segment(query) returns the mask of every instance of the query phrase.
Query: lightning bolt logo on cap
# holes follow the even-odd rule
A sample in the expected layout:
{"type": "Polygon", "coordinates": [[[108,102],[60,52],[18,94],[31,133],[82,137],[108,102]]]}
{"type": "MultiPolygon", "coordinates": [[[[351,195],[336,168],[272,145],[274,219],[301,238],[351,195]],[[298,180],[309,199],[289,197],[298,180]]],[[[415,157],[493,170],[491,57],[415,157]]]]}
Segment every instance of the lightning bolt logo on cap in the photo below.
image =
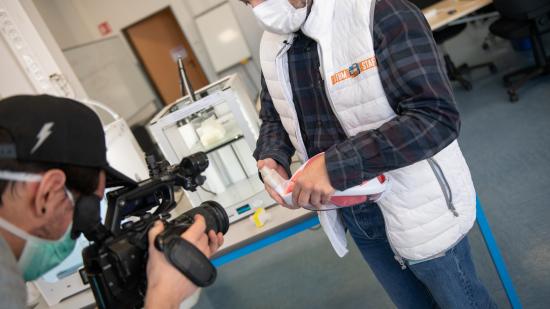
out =
{"type": "Polygon", "coordinates": [[[45,123],[37,135],[37,142],[31,150],[31,154],[33,154],[44,142],[51,134],[53,130],[51,130],[54,125],[54,122],[47,122],[49,123],[45,123]]]}

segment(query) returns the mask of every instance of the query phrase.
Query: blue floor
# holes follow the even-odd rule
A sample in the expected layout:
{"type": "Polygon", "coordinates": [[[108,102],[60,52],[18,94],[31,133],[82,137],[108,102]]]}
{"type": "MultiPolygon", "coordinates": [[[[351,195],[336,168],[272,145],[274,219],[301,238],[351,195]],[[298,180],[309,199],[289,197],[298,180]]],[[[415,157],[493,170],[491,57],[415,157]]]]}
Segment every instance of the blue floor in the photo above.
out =
{"type": "MultiPolygon", "coordinates": [[[[489,53],[482,50],[479,44],[487,32],[486,26],[472,27],[446,45],[457,64],[466,61],[471,64],[488,60],[494,61],[501,71],[494,76],[483,70],[471,75],[475,88],[469,93],[456,86],[455,93],[462,117],[461,146],[471,168],[478,193],[485,207],[485,212],[510,272],[518,293],[525,308],[548,308],[550,303],[550,77],[542,78],[520,91],[520,102],[510,104],[499,76],[532,61],[529,52],[514,52],[507,41],[496,40],[489,53]]],[[[220,268],[217,283],[204,291],[196,308],[205,309],[216,308],[393,308],[393,305],[354,246],[345,258],[340,259],[335,255],[322,231],[316,230],[302,233],[220,268]]],[[[509,308],[506,296],[476,226],[469,237],[475,260],[480,276],[501,308],[509,308]]]]}

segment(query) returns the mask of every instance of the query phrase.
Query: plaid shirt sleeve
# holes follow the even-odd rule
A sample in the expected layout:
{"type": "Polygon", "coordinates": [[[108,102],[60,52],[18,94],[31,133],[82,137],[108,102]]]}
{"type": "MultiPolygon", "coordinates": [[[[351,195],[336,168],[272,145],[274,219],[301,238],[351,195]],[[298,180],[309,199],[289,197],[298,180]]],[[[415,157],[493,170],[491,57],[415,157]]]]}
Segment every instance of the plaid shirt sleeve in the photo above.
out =
{"type": "Polygon", "coordinates": [[[430,29],[423,15],[415,6],[404,0],[378,0],[375,8],[373,32],[375,51],[382,83],[388,100],[397,116],[377,129],[362,132],[330,148],[326,153],[326,165],[332,185],[337,189],[342,190],[359,184],[365,180],[371,179],[384,172],[404,167],[433,156],[457,138],[460,127],[460,119],[449,82],[430,29]]]}
{"type": "Polygon", "coordinates": [[[275,108],[271,97],[268,91],[263,74],[262,73],[261,82],[261,87],[262,89],[260,94],[261,108],[259,116],[262,121],[255,151],[253,155],[256,160],[260,160],[270,158],[276,161],[283,166],[290,176],[290,166],[291,158],[295,151],[294,146],[292,145],[287,133],[283,127],[280,117],[275,108]]]}

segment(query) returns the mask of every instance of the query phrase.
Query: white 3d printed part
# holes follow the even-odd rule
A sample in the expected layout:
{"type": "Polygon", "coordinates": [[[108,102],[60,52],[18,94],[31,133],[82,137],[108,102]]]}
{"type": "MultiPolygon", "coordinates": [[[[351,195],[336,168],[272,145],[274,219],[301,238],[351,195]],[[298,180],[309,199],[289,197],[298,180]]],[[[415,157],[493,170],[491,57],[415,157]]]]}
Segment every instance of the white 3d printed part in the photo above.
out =
{"type": "MultiPolygon", "coordinates": [[[[343,191],[335,191],[331,199],[330,203],[323,205],[319,208],[312,205],[308,205],[302,208],[318,211],[323,211],[337,209],[343,207],[353,206],[368,201],[375,202],[382,198],[383,194],[390,189],[390,180],[384,175],[378,175],[380,176],[364,182],[360,185],[349,188],[343,191]]],[[[316,159],[317,155],[302,165],[290,179],[286,180],[274,170],[264,166],[260,171],[264,182],[276,191],[283,199],[288,204],[292,204],[292,195],[293,181],[309,163],[316,159]]]]}

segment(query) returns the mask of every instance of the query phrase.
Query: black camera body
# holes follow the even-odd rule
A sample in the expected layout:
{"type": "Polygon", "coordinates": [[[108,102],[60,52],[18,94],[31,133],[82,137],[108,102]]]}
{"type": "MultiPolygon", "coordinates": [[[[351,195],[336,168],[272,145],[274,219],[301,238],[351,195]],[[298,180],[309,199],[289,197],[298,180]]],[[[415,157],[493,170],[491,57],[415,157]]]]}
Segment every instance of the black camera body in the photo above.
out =
{"type": "Polygon", "coordinates": [[[134,186],[124,187],[107,194],[108,207],[104,225],[96,218],[97,224],[83,232],[91,244],[82,251],[84,266],[83,275],[89,282],[99,308],[142,308],[147,286],[146,267],[148,256],[148,232],[157,220],[161,220],[165,226],[164,231],[155,238],[155,247],[163,253],[169,262],[197,286],[205,287],[213,283],[216,277],[216,270],[207,257],[195,247],[179,236],[193,224],[195,215],[200,213],[205,219],[207,227],[206,232],[211,230],[225,234],[229,226],[228,216],[222,206],[215,202],[209,201],[180,215],[171,221],[169,212],[178,204],[174,198],[174,188],[178,186],[193,191],[204,182],[205,178],[200,175],[208,166],[208,159],[204,153],[198,153],[183,159],[179,165],[173,166],[155,162],[152,158],[147,159],[150,171],[151,178],[134,186]]]}

